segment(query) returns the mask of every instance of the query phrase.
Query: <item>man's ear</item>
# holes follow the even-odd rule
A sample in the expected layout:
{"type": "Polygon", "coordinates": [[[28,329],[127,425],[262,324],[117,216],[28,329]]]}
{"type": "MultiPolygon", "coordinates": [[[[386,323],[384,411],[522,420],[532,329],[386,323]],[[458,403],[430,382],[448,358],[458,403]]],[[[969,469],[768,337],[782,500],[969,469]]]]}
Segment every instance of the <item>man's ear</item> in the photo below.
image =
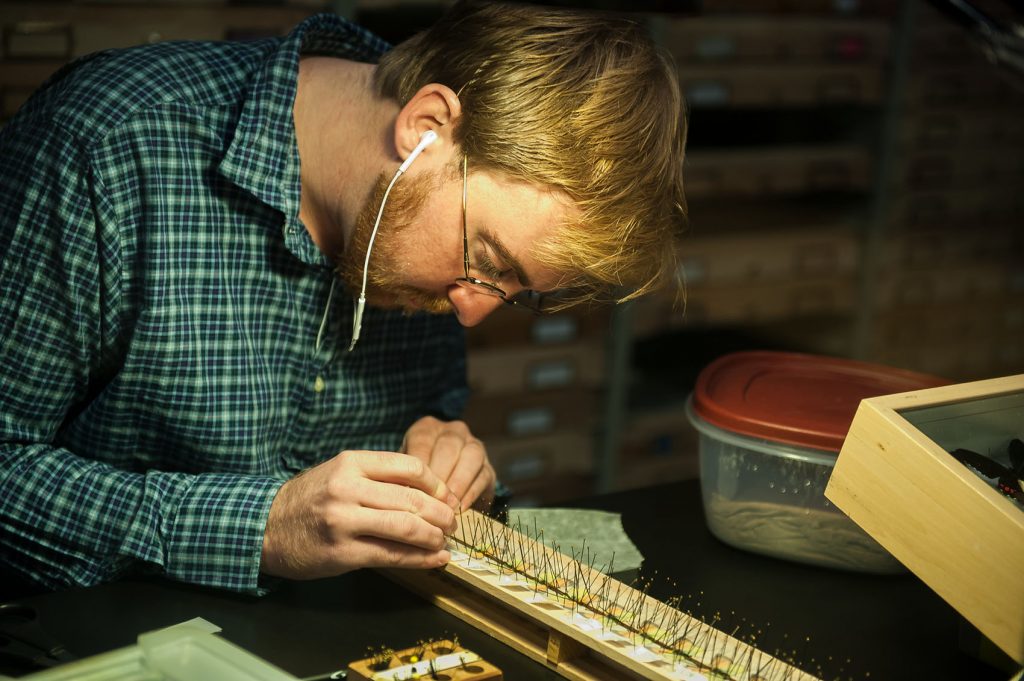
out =
{"type": "Polygon", "coordinates": [[[461,104],[457,94],[449,87],[436,83],[431,83],[420,88],[399,112],[395,122],[394,139],[396,152],[401,160],[405,160],[419,142],[423,134],[428,130],[434,130],[440,139],[423,152],[427,153],[431,150],[451,149],[454,128],[461,113],[461,104]]]}

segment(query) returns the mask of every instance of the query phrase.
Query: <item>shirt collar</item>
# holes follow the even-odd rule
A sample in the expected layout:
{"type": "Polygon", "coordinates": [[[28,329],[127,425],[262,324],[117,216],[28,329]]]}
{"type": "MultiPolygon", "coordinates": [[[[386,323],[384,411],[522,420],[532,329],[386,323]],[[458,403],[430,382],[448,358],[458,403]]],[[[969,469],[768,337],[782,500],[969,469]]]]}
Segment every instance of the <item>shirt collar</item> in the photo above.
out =
{"type": "Polygon", "coordinates": [[[233,139],[219,166],[219,172],[226,178],[284,215],[284,238],[287,246],[301,261],[313,264],[328,264],[326,257],[319,251],[298,218],[301,191],[299,158],[294,126],[293,111],[300,55],[316,54],[374,63],[389,45],[366,30],[332,14],[319,14],[302,21],[271,53],[255,77],[243,105],[233,139]]]}

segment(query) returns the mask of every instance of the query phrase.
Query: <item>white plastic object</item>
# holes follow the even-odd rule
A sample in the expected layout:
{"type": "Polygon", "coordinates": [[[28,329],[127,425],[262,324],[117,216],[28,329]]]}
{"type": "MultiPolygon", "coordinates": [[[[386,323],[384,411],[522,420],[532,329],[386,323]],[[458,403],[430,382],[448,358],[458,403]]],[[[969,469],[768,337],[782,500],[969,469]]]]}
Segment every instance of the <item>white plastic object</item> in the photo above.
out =
{"type": "Polygon", "coordinates": [[[299,681],[298,677],[291,675],[237,646],[215,635],[221,628],[201,618],[193,619],[164,629],[142,634],[138,637],[138,644],[76,661],[26,676],[20,677],[19,681],[299,681]]]}

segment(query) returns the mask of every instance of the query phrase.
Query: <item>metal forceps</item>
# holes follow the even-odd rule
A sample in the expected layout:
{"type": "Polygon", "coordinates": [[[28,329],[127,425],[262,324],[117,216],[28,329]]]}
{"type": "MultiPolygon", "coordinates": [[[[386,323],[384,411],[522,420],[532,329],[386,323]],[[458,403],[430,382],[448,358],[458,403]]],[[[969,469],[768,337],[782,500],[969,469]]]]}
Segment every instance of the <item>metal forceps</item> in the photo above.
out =
{"type": "Polygon", "coordinates": [[[65,648],[42,629],[38,621],[38,613],[33,607],[17,603],[2,603],[0,607],[0,659],[4,658],[35,668],[50,668],[76,659],[65,648]]]}

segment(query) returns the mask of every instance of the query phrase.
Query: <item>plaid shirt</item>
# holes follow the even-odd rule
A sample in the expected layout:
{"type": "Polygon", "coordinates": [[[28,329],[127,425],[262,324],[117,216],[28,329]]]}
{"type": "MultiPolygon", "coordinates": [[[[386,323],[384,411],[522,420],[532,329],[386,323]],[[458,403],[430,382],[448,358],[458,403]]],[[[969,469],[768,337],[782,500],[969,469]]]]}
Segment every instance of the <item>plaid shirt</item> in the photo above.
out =
{"type": "Polygon", "coordinates": [[[271,503],[283,480],[345,449],[396,450],[408,425],[424,414],[455,419],[466,401],[464,339],[455,318],[367,310],[361,342],[347,354],[353,305],[340,282],[328,307],[333,269],[299,221],[299,160],[292,118],[299,54],[312,53],[372,62],[388,47],[383,41],[333,15],[309,18],[285,38],[242,43],[170,43],[99,53],[73,63],[54,76],[0,133],[0,566],[50,588],[95,584],[139,568],[194,583],[257,593],[263,532],[271,503]],[[326,311],[326,325],[319,348],[316,340],[326,311]]]}

